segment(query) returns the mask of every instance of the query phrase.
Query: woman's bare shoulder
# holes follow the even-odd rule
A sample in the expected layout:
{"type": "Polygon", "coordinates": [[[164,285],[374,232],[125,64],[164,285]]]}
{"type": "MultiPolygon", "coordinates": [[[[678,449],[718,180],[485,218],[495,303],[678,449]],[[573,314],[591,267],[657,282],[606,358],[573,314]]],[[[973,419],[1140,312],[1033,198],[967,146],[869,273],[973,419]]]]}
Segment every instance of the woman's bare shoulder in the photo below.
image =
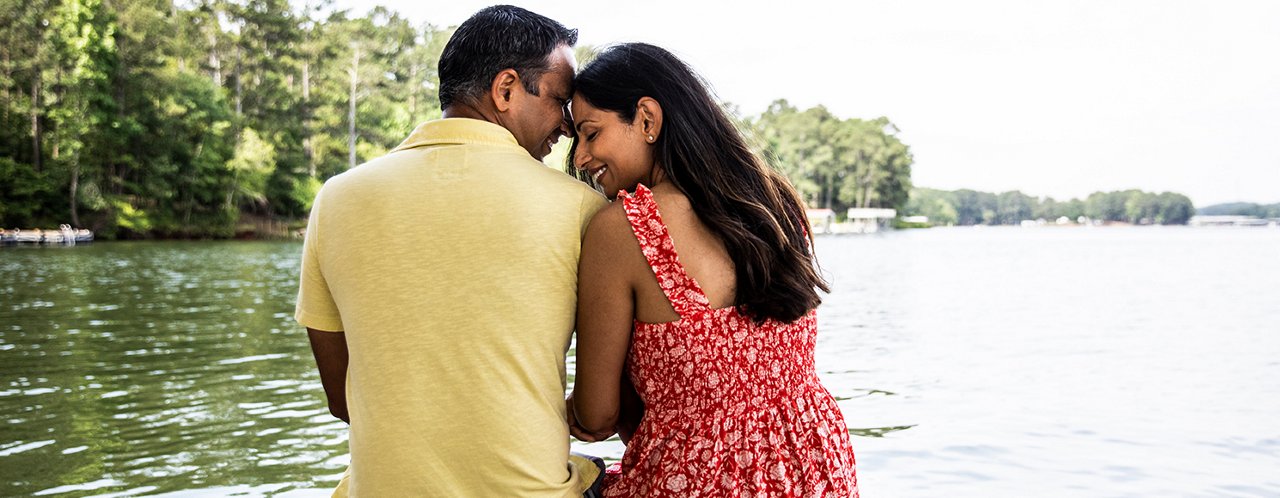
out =
{"type": "Polygon", "coordinates": [[[622,277],[628,281],[648,268],[646,260],[635,236],[623,205],[621,201],[616,201],[595,214],[588,226],[582,247],[582,270],[598,276],[610,275],[614,277],[622,277]]]}
{"type": "Polygon", "coordinates": [[[630,222],[622,202],[619,200],[602,209],[595,214],[588,225],[583,244],[583,251],[602,253],[607,257],[612,258],[633,252],[637,254],[641,254],[639,246],[633,234],[630,222]]]}
{"type": "Polygon", "coordinates": [[[590,238],[593,234],[597,237],[608,236],[615,236],[625,228],[629,233],[630,229],[630,224],[624,207],[621,201],[615,201],[595,213],[589,223],[587,229],[587,237],[590,238]]]}

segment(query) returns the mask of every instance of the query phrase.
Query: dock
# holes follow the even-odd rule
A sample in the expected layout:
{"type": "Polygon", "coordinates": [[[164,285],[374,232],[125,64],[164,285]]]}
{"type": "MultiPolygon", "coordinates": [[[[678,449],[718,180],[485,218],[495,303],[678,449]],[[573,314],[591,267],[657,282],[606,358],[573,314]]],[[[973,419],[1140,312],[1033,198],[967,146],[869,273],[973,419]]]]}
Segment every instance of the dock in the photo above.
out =
{"type": "Polygon", "coordinates": [[[0,229],[0,245],[71,245],[91,243],[94,239],[94,233],[88,229],[74,228],[67,224],[63,224],[57,229],[18,229],[6,230],[0,229]]]}

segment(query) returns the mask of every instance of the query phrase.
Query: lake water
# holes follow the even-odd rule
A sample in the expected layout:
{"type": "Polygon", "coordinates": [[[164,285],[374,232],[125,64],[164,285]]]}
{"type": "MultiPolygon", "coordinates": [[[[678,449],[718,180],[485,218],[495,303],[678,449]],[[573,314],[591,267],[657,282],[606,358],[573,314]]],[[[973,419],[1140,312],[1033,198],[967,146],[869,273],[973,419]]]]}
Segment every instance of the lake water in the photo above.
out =
{"type": "MultiPolygon", "coordinates": [[[[816,248],[834,287],[820,311],[818,365],[824,381],[838,398],[853,435],[863,493],[866,497],[1115,496],[1280,496],[1280,229],[1135,228],[960,228],[894,232],[875,236],[819,238],[816,248]]],[[[300,244],[249,242],[149,242],[0,250],[0,496],[325,496],[346,465],[345,425],[328,417],[304,332],[291,320],[300,244]]],[[[617,458],[620,443],[574,444],[575,449],[617,458]]]]}

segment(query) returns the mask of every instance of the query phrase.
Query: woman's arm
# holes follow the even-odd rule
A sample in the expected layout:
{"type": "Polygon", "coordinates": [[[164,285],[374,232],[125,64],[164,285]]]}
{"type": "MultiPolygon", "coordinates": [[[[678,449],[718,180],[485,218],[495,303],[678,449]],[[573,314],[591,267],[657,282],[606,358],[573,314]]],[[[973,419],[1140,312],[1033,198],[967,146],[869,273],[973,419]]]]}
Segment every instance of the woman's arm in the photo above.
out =
{"type": "Polygon", "coordinates": [[[575,386],[571,397],[576,423],[588,433],[612,432],[618,419],[621,381],[634,318],[633,273],[634,258],[644,260],[621,203],[617,202],[595,215],[588,227],[583,243],[579,269],[576,365],[575,386]]]}
{"type": "Polygon", "coordinates": [[[619,417],[614,428],[623,443],[627,444],[637,430],[644,414],[644,405],[629,377],[624,371],[621,379],[620,388],[619,417]]]}

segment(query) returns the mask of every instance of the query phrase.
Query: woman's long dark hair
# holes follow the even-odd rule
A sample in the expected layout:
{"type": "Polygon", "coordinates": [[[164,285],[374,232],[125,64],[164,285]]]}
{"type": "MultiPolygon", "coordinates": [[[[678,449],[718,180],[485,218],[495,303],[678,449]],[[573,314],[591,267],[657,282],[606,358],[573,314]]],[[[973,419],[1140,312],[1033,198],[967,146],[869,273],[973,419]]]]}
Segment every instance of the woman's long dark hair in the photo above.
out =
{"type": "MultiPolygon", "coordinates": [[[[682,61],[662,48],[642,43],[631,43],[608,47],[582,69],[575,82],[575,91],[592,106],[618,114],[625,124],[633,121],[641,97],[652,97],[663,107],[663,126],[655,144],[656,162],[671,182],[687,197],[696,215],[721,239],[734,263],[736,278],[735,304],[741,312],[760,323],[768,319],[789,322],[801,317],[822,303],[817,288],[829,293],[829,287],[816,268],[807,216],[800,198],[786,178],[768,166],[753,152],[724,110],[713,98],[706,84],[682,61]]],[[[573,171],[571,150],[568,171],[573,171]]]]}

